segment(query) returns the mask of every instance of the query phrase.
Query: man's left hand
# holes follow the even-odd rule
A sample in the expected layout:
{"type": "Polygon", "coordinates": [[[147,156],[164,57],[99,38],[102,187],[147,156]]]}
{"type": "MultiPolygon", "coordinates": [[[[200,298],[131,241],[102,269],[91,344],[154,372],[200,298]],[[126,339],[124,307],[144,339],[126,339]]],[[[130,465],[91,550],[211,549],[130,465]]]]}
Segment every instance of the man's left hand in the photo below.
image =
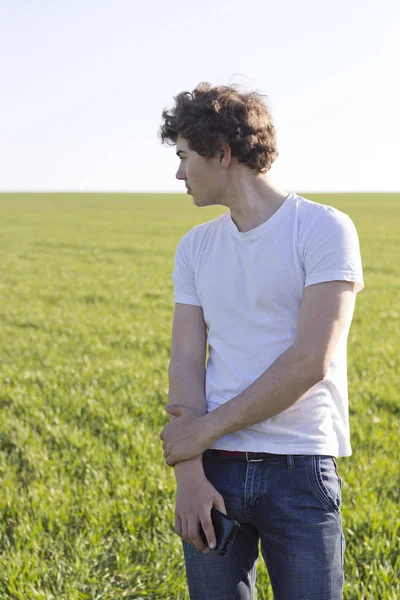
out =
{"type": "Polygon", "coordinates": [[[202,416],[198,416],[192,409],[178,405],[165,405],[165,410],[176,418],[162,430],[159,437],[163,442],[164,457],[166,458],[166,465],[173,466],[179,462],[193,458],[200,455],[209,448],[212,442],[206,432],[205,419],[206,415],[202,416]]]}

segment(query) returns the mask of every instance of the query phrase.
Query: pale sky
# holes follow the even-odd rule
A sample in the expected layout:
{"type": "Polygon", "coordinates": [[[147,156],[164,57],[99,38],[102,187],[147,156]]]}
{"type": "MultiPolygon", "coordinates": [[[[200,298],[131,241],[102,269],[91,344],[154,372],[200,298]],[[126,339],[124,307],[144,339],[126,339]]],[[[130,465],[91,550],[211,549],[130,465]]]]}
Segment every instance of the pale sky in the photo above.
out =
{"type": "Polygon", "coordinates": [[[201,80],[217,84],[239,83],[246,91],[258,91],[268,96],[277,132],[279,156],[270,173],[274,181],[290,191],[400,191],[400,1],[338,0],[248,0],[171,0],[0,0],[0,191],[185,191],[183,183],[175,179],[178,162],[174,148],[161,144],[157,136],[163,108],[173,106],[173,96],[184,90],[192,91],[201,80]]]}

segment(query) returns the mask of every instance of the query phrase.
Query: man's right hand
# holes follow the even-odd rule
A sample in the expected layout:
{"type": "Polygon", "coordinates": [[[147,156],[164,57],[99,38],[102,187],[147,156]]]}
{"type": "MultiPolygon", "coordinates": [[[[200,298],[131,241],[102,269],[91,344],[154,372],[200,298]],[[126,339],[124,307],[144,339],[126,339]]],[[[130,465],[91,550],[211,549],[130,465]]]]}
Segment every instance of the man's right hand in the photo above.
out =
{"type": "Polygon", "coordinates": [[[199,527],[200,522],[205,533],[209,546],[212,544],[216,545],[216,538],[211,518],[211,510],[213,506],[223,513],[227,514],[223,497],[207,479],[202,468],[194,460],[179,462],[179,470],[175,468],[177,483],[175,519],[175,531],[179,536],[204,553],[208,552],[209,548],[205,546],[200,536],[199,527]]]}

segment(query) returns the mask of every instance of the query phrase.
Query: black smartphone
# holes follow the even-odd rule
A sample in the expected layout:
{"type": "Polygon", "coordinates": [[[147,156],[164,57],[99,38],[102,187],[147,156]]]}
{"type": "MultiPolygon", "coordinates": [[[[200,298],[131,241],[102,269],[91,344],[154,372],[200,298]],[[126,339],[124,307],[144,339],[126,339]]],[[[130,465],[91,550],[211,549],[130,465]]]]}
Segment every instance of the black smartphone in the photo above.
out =
{"type": "MultiPolygon", "coordinates": [[[[233,542],[241,525],[236,520],[231,518],[224,514],[214,507],[211,508],[211,517],[216,537],[216,548],[212,549],[220,555],[225,555],[228,549],[228,544],[233,542]]],[[[206,546],[209,546],[203,529],[200,522],[199,526],[201,538],[206,546]]]]}

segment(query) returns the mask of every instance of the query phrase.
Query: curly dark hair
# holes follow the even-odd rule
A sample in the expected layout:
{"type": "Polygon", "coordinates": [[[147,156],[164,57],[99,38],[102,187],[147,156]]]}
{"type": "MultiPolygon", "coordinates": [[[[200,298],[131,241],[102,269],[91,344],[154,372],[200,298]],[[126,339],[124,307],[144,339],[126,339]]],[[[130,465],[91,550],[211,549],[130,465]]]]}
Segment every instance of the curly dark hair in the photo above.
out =
{"type": "Polygon", "coordinates": [[[238,91],[237,86],[212,86],[207,82],[202,82],[192,92],[184,91],[174,97],[175,105],[171,110],[163,109],[162,116],[164,122],[159,131],[162,142],[171,145],[176,145],[178,135],[187,140],[189,148],[206,157],[213,158],[221,148],[223,141],[230,146],[232,154],[239,162],[260,173],[266,173],[278,156],[275,129],[269,109],[263,100],[263,96],[257,92],[245,93],[238,91]]]}

